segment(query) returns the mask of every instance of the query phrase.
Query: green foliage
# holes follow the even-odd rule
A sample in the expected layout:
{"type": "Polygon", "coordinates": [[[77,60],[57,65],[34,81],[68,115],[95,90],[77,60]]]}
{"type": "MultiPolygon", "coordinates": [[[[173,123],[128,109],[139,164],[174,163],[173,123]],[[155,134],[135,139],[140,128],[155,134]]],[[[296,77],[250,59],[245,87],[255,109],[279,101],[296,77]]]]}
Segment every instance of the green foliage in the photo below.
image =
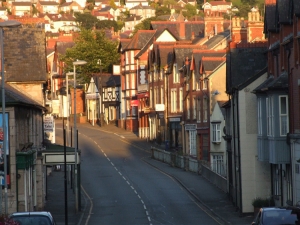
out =
{"type": "Polygon", "coordinates": [[[37,15],[39,12],[37,8],[36,8],[34,4],[32,6],[32,15],[37,15]]]}
{"type": "Polygon", "coordinates": [[[109,4],[115,11],[117,9],[117,5],[116,5],[114,0],[110,0],[109,4]]]}
{"type": "Polygon", "coordinates": [[[134,27],[134,31],[132,32],[133,36],[138,30],[150,30],[151,26],[151,22],[154,21],[162,21],[156,17],[151,17],[146,19],[145,19],[140,23],[138,24],[134,27]]]}
{"type": "Polygon", "coordinates": [[[265,198],[265,199],[260,197],[256,197],[258,198],[253,199],[252,203],[253,207],[258,208],[267,207],[274,206],[275,204],[274,200],[269,198],[265,198]]]}
{"type": "Polygon", "coordinates": [[[83,66],[76,66],[76,72],[78,79],[83,83],[89,82],[92,73],[99,73],[100,69],[97,63],[99,58],[101,60],[103,72],[112,72],[112,66],[119,63],[120,58],[117,47],[118,47],[118,43],[110,40],[106,37],[104,31],[95,31],[84,29],[82,29],[78,37],[75,41],[75,45],[73,48],[67,49],[66,54],[61,56],[60,57],[63,62],[65,62],[66,67],[64,72],[73,71],[73,65],[72,63],[78,59],[80,60],[84,60],[88,63],[83,66]]]}
{"type": "Polygon", "coordinates": [[[197,7],[194,6],[190,4],[186,4],[184,8],[185,9],[182,13],[184,17],[189,18],[193,17],[193,16],[197,15],[197,7]]]}
{"type": "Polygon", "coordinates": [[[117,22],[113,20],[114,21],[110,20],[101,20],[99,21],[98,21],[96,25],[96,29],[111,29],[111,27],[115,27],[114,28],[115,31],[119,30],[119,28],[117,22]]]}
{"type": "Polygon", "coordinates": [[[170,15],[171,11],[168,7],[164,6],[158,6],[157,8],[156,6],[156,10],[155,14],[156,12],[156,17],[164,15],[170,15]]]}
{"type": "Polygon", "coordinates": [[[75,15],[75,20],[79,25],[80,26],[86,29],[91,29],[100,21],[97,18],[89,13],[83,13],[75,12],[74,17],[75,15]]]}

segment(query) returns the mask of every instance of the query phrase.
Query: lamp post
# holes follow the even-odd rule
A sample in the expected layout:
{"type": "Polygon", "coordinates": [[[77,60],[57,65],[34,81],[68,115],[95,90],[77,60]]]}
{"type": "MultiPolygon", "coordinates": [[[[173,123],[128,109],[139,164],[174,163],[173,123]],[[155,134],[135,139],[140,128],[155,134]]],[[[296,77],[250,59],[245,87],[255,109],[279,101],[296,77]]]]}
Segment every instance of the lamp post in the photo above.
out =
{"type": "Polygon", "coordinates": [[[1,75],[2,83],[1,81],[2,91],[2,117],[3,135],[4,165],[4,188],[5,194],[4,192],[5,200],[5,215],[7,215],[8,209],[8,205],[7,186],[7,144],[6,142],[7,138],[6,136],[8,132],[7,131],[5,113],[6,109],[5,108],[5,87],[4,66],[4,32],[3,28],[6,27],[17,27],[21,25],[21,23],[17,21],[11,20],[8,21],[0,22],[0,26],[1,32],[0,30],[1,48],[1,75]]]}
{"type": "Polygon", "coordinates": [[[99,81],[100,79],[99,85],[100,83],[99,87],[100,97],[99,95],[100,99],[99,103],[100,119],[99,117],[100,121],[100,126],[103,126],[104,120],[103,122],[103,118],[102,120],[103,116],[102,114],[103,112],[102,108],[103,110],[102,105],[102,94],[103,96],[102,89],[102,63],[101,59],[98,59],[97,64],[98,64],[100,68],[100,72],[99,81]]]}
{"type": "Polygon", "coordinates": [[[66,134],[67,144],[69,146],[71,146],[70,135],[70,124],[69,120],[70,112],[70,106],[69,95],[68,76],[73,75],[74,77],[74,73],[73,72],[70,72],[66,73],[66,89],[67,105],[67,136],[66,134]]]}
{"type": "Polygon", "coordinates": [[[77,87],[76,80],[76,66],[83,65],[84,65],[88,62],[82,60],[78,60],[73,62],[74,80],[74,138],[75,160],[75,164],[74,169],[75,175],[74,179],[75,185],[75,202],[76,212],[78,212],[78,206],[79,208],[78,201],[78,190],[77,167],[77,154],[78,150],[77,141],[77,127],[76,108],[76,85],[77,87]]]}

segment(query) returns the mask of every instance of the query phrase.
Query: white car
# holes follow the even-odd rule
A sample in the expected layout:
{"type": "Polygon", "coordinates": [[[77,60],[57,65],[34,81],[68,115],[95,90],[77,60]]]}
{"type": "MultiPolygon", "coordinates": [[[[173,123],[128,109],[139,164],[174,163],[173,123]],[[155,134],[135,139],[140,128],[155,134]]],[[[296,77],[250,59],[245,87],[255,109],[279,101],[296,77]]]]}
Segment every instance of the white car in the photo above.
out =
{"type": "Polygon", "coordinates": [[[56,224],[53,217],[50,212],[42,211],[38,212],[18,212],[12,213],[9,217],[14,221],[19,223],[19,225],[56,225],[56,224]]]}

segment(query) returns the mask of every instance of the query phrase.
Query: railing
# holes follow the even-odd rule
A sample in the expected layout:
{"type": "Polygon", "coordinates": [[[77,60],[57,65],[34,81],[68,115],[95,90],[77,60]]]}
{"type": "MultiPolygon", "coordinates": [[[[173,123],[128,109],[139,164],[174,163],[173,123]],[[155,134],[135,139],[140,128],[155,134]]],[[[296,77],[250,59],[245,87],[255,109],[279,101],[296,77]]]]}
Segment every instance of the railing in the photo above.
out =
{"type": "Polygon", "coordinates": [[[181,168],[187,171],[194,172],[202,176],[214,184],[222,190],[228,194],[227,181],[226,177],[222,176],[211,169],[211,166],[209,162],[205,161],[200,161],[195,159],[188,156],[179,155],[179,154],[175,152],[171,152],[160,149],[153,147],[151,149],[152,154],[152,158],[163,162],[175,167],[181,168]]]}

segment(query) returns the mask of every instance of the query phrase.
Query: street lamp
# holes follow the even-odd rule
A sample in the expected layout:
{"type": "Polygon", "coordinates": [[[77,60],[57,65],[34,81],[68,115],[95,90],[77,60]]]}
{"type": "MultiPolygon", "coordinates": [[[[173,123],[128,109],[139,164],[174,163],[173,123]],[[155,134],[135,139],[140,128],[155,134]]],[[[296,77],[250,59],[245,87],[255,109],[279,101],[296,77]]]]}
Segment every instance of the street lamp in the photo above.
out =
{"type": "Polygon", "coordinates": [[[74,178],[75,186],[75,202],[76,212],[78,212],[78,206],[79,208],[78,201],[78,186],[77,181],[78,183],[77,174],[77,151],[78,153],[77,147],[78,149],[77,142],[77,126],[76,109],[76,85],[77,87],[76,80],[76,66],[84,65],[88,62],[82,60],[78,60],[73,62],[74,80],[74,136],[75,162],[75,180],[74,178]]]}
{"type": "Polygon", "coordinates": [[[67,136],[66,134],[67,138],[67,145],[70,146],[71,146],[70,135],[70,125],[69,121],[70,111],[70,107],[69,94],[68,77],[71,75],[75,76],[73,72],[69,72],[67,73],[66,74],[66,89],[67,105],[67,136]]]}
{"type": "Polygon", "coordinates": [[[1,48],[1,75],[2,83],[1,81],[2,91],[2,116],[3,136],[3,140],[4,160],[4,188],[5,194],[4,192],[5,198],[5,215],[7,215],[8,209],[8,205],[7,184],[7,142],[6,144],[7,136],[6,138],[7,130],[5,116],[5,110],[6,112],[5,105],[5,87],[4,66],[4,32],[3,28],[6,27],[17,27],[21,25],[21,23],[17,21],[11,20],[7,20],[9,21],[0,22],[0,26],[1,32],[0,30],[1,48]]]}

